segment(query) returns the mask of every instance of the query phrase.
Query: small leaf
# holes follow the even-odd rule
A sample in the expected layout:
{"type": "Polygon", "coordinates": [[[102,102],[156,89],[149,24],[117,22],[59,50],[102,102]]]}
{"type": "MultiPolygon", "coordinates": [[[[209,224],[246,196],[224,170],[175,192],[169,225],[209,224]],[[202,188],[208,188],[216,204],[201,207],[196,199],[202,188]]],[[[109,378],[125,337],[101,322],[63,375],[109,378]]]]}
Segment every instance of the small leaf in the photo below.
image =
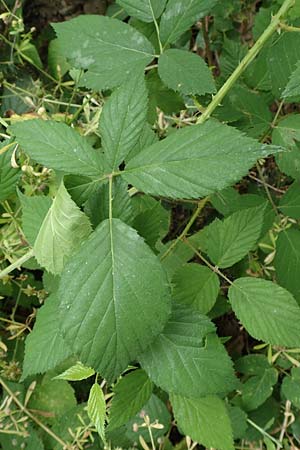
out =
{"type": "Polygon", "coordinates": [[[290,176],[298,180],[300,177],[300,153],[299,149],[300,137],[300,114],[291,114],[279,121],[272,134],[272,140],[273,144],[282,146],[288,150],[277,155],[276,157],[276,161],[281,171],[290,176]]]}
{"type": "Polygon", "coordinates": [[[16,192],[16,185],[19,179],[21,174],[20,170],[12,167],[11,162],[12,155],[13,149],[11,145],[11,140],[6,140],[0,143],[0,200],[1,202],[5,200],[9,197],[16,192]]]}
{"type": "Polygon", "coordinates": [[[60,379],[70,381],[78,381],[86,379],[95,374],[95,372],[92,368],[84,366],[81,362],[77,362],[76,365],[73,366],[68,369],[59,375],[53,378],[56,379],[60,379]]]}
{"type": "Polygon", "coordinates": [[[139,71],[129,77],[111,96],[109,100],[105,103],[101,116],[99,126],[104,152],[109,165],[109,170],[113,171],[117,170],[119,166],[137,143],[146,121],[147,107],[148,102],[146,88],[143,73],[139,71]]]}
{"type": "Polygon", "coordinates": [[[117,0],[117,3],[122,7],[123,7],[128,14],[142,21],[147,22],[153,22],[154,18],[156,19],[160,16],[164,9],[166,4],[167,0],[117,0]]]}
{"type": "Polygon", "coordinates": [[[182,50],[174,49],[168,49],[159,57],[158,70],[159,74],[164,83],[170,88],[183,94],[194,94],[203,95],[207,93],[214,93],[216,89],[212,75],[204,60],[199,56],[193,53],[182,50]],[[187,67],[188,69],[188,77],[187,74],[187,67]]]}
{"type": "Polygon", "coordinates": [[[200,398],[190,398],[178,395],[171,394],[170,399],[172,404],[175,417],[179,427],[185,435],[189,436],[194,440],[206,447],[212,447],[221,450],[234,450],[233,435],[230,419],[224,402],[219,398],[215,396],[208,396],[200,398]]]}
{"type": "Polygon", "coordinates": [[[208,227],[207,244],[207,253],[215,265],[221,268],[226,268],[231,266],[241,260],[254,246],[260,236],[264,218],[264,210],[266,205],[264,203],[263,206],[242,210],[234,213],[222,221],[217,219],[208,227]]]}
{"type": "Polygon", "coordinates": [[[105,431],[104,426],[105,428],[106,412],[106,404],[103,392],[101,388],[98,383],[94,383],[92,387],[89,395],[87,409],[88,415],[91,421],[95,427],[101,439],[105,444],[105,431]]]}
{"type": "Polygon", "coordinates": [[[128,75],[140,72],[151,62],[154,57],[154,49],[148,40],[140,33],[128,24],[113,18],[96,15],[82,15],[62,23],[54,24],[53,25],[59,41],[61,52],[70,62],[76,68],[84,69],[85,71],[80,81],[81,85],[97,90],[101,90],[115,87],[121,84],[128,75]]]}
{"type": "Polygon", "coordinates": [[[270,367],[263,372],[257,375],[251,377],[244,383],[240,389],[241,391],[241,400],[243,409],[247,411],[255,410],[267,400],[272,394],[273,390],[273,386],[276,384],[278,376],[276,369],[270,367]]]}
{"type": "Polygon", "coordinates": [[[22,379],[28,378],[27,376],[45,372],[56,367],[61,362],[71,355],[72,353],[70,348],[64,340],[61,333],[59,319],[58,321],[59,311],[59,298],[53,294],[47,298],[44,305],[38,310],[37,317],[33,330],[27,337],[25,343],[25,354],[24,358],[22,379]]]}
{"type": "Polygon", "coordinates": [[[245,327],[248,332],[255,338],[274,345],[293,347],[298,347],[300,344],[300,308],[292,295],[286,290],[272,282],[261,279],[247,277],[237,279],[232,285],[229,290],[229,297],[232,307],[238,318],[245,327]]]}
{"type": "Polygon", "coordinates": [[[101,157],[101,153],[91,147],[85,138],[81,136],[72,128],[63,123],[56,122],[48,120],[34,119],[36,120],[27,120],[18,122],[11,126],[10,128],[19,144],[29,156],[37,162],[43,164],[49,168],[64,172],[87,176],[101,177],[103,173],[101,157]]]}
{"type": "Polygon", "coordinates": [[[59,188],[56,196],[42,224],[34,245],[34,254],[39,264],[44,267],[53,274],[60,274],[64,266],[66,260],[80,245],[82,240],[85,240],[91,232],[91,227],[88,218],[77,206],[73,201],[62,183],[59,188]]]}
{"type": "Polygon", "coordinates": [[[108,430],[112,430],[121,426],[138,413],[150,398],[153,389],[153,385],[151,381],[143,370],[137,370],[132,372],[121,379],[114,388],[114,394],[111,407],[110,409],[108,430]]]}
{"type": "Polygon", "coordinates": [[[293,405],[294,406],[299,409],[300,409],[300,369],[299,367],[295,367],[291,369],[291,374],[290,376],[286,376],[283,380],[281,388],[281,392],[286,399],[290,400],[293,405]]]}

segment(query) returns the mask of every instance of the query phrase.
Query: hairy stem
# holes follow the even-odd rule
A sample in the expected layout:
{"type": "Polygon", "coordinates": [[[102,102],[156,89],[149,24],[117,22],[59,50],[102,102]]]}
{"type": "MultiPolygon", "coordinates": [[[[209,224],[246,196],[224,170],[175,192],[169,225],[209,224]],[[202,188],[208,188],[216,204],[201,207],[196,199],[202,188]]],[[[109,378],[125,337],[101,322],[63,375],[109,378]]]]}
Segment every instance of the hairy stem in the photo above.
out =
{"type": "Polygon", "coordinates": [[[272,35],[281,25],[280,20],[283,15],[294,5],[295,0],[285,0],[278,12],[273,17],[269,25],[253,46],[239,64],[231,75],[216,94],[211,102],[208,106],[205,111],[200,117],[196,123],[203,123],[210,117],[213,112],[221,103],[223,99],[245,70],[253,60],[254,60],[265,44],[272,35]]]}

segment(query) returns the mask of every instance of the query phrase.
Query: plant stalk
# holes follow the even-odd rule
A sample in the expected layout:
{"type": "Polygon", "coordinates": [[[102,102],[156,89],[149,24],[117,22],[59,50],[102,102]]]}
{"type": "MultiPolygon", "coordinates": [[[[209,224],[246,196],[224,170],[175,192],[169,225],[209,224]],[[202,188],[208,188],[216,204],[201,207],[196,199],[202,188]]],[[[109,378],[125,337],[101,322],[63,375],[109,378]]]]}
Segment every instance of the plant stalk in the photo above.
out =
{"type": "Polygon", "coordinates": [[[26,253],[26,254],[21,257],[16,261],[10,265],[0,272],[0,279],[3,278],[10,273],[15,269],[20,267],[34,255],[33,248],[26,253]]]}
{"type": "Polygon", "coordinates": [[[221,103],[223,99],[248,66],[256,57],[265,44],[272,35],[281,25],[280,19],[294,4],[295,0],[285,0],[278,12],[273,17],[269,25],[262,34],[253,46],[239,64],[214,97],[210,104],[207,107],[205,111],[199,118],[197,121],[198,124],[202,124],[211,116],[213,112],[221,103]]]}

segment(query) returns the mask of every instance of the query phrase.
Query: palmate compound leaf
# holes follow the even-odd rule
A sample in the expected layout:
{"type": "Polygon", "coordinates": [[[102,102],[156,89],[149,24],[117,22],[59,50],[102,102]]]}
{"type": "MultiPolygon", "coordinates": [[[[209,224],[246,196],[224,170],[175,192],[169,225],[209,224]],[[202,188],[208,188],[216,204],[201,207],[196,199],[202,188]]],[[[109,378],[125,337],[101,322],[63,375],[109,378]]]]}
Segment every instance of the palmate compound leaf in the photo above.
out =
{"type": "Polygon", "coordinates": [[[121,84],[130,73],[133,74],[142,70],[151,62],[154,57],[154,49],[146,37],[129,25],[119,20],[108,17],[92,15],[82,15],[66,22],[52,25],[57,35],[62,54],[67,57],[71,64],[78,68],[86,70],[80,81],[81,84],[92,89],[101,90],[115,87],[121,84]]]}
{"type": "Polygon", "coordinates": [[[185,128],[174,133],[165,139],[146,148],[130,160],[122,174],[123,178],[139,190],[149,194],[177,198],[199,198],[220,190],[237,181],[244,176],[257,159],[279,151],[280,147],[264,145],[244,135],[235,129],[211,119],[205,123],[185,128]]]}
{"type": "Polygon", "coordinates": [[[136,146],[145,124],[146,120],[148,98],[143,73],[139,71],[130,76],[111,96],[104,106],[101,116],[99,126],[103,148],[110,170],[115,171],[132,149],[136,146]]]}
{"type": "Polygon", "coordinates": [[[138,358],[141,365],[155,384],[168,392],[194,397],[199,397],[211,394],[227,392],[235,388],[237,384],[232,366],[231,360],[214,332],[214,326],[207,317],[190,308],[183,305],[173,303],[173,312],[162,333],[147,348],[138,358]]]}
{"type": "Polygon", "coordinates": [[[81,242],[87,238],[91,231],[91,226],[88,218],[77,206],[73,201],[62,182],[59,188],[51,206],[46,215],[38,234],[33,247],[34,255],[41,266],[46,268],[50,272],[54,274],[60,274],[68,257],[80,246],[81,242]]]}
{"type": "Polygon", "coordinates": [[[174,413],[175,418],[181,431],[185,434],[189,436],[195,441],[208,448],[214,448],[218,450],[234,450],[233,435],[231,424],[227,409],[223,401],[215,395],[207,396],[199,398],[190,398],[175,394],[171,394],[170,398],[174,413]]]}
{"type": "Polygon", "coordinates": [[[54,294],[53,294],[47,298],[44,305],[38,310],[36,322],[32,331],[27,337],[25,343],[25,354],[24,358],[22,379],[25,379],[29,375],[40,373],[43,373],[55,367],[66,358],[72,354],[72,352],[69,346],[63,339],[59,325],[58,315],[59,313],[59,298],[54,294]]]}
{"type": "Polygon", "coordinates": [[[138,369],[122,378],[117,384],[114,389],[114,394],[110,410],[108,430],[112,430],[125,424],[140,411],[150,398],[153,388],[153,384],[144,371],[140,369],[138,369]]]}
{"type": "Polygon", "coordinates": [[[154,18],[156,19],[160,16],[164,9],[166,4],[167,0],[117,0],[117,3],[130,15],[144,22],[153,22],[154,18]]]}
{"type": "Polygon", "coordinates": [[[229,299],[236,315],[249,333],[255,338],[274,345],[290,347],[299,347],[300,343],[300,308],[294,298],[288,291],[272,282],[262,279],[246,277],[235,280],[229,290],[229,299]]]}
{"type": "Polygon", "coordinates": [[[37,162],[43,164],[49,168],[65,172],[69,174],[76,174],[84,176],[99,177],[103,174],[101,157],[101,153],[91,147],[87,140],[73,129],[65,124],[52,121],[47,121],[39,119],[18,122],[11,126],[11,130],[16,137],[16,139],[19,144],[29,156],[37,162]]]}
{"type": "Polygon", "coordinates": [[[206,15],[210,12],[217,2],[217,0],[169,0],[166,9],[161,17],[160,26],[160,36],[162,43],[166,45],[172,43],[176,42],[178,38],[198,20],[206,15]]]}
{"type": "Polygon", "coordinates": [[[91,366],[111,382],[116,377],[126,368],[128,363],[136,358],[161,331],[167,320],[170,309],[170,294],[166,276],[157,258],[134,230],[119,220],[114,218],[102,222],[95,231],[67,264],[62,275],[59,292],[61,303],[60,311],[62,319],[62,327],[65,338],[83,363],[91,366]]]}

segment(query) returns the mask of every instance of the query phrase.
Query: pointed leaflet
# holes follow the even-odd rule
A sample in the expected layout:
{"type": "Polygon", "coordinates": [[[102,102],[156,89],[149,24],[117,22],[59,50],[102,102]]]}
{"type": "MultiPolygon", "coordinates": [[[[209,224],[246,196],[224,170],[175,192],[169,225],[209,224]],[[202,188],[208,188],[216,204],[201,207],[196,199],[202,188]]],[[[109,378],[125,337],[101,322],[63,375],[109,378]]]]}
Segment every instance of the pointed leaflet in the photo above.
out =
{"type": "Polygon", "coordinates": [[[44,196],[35,196],[29,197],[25,195],[18,191],[18,195],[21,203],[22,209],[22,229],[29,244],[33,246],[42,224],[46,216],[48,211],[51,206],[52,201],[50,197],[44,196]]]}
{"type": "Polygon", "coordinates": [[[300,308],[291,294],[286,290],[272,282],[261,279],[246,277],[237,279],[232,285],[229,290],[229,298],[233,309],[236,315],[249,333],[257,339],[274,345],[290,347],[298,347],[300,344],[300,308]]]}
{"type": "Polygon", "coordinates": [[[160,57],[158,64],[158,73],[165,84],[170,88],[183,94],[194,94],[203,95],[207,93],[214,93],[216,89],[212,74],[205,62],[199,55],[187,51],[175,49],[166,50],[160,57]],[[187,66],[188,68],[188,77],[187,74],[187,66]]]}
{"type": "Polygon", "coordinates": [[[29,375],[45,372],[55,367],[66,358],[72,354],[71,350],[62,337],[58,319],[59,313],[59,300],[57,296],[53,294],[47,298],[44,305],[38,310],[37,318],[33,330],[27,337],[25,343],[25,353],[22,378],[24,379],[29,375]]]}
{"type": "Polygon", "coordinates": [[[233,436],[230,419],[228,415],[228,412],[223,400],[215,396],[208,396],[200,398],[192,398],[184,397],[179,395],[171,394],[170,398],[174,413],[175,418],[178,423],[179,429],[203,446],[220,450],[234,450],[233,436]]]}
{"type": "Polygon", "coordinates": [[[111,88],[119,85],[128,77],[129,73],[133,74],[142,70],[151,62],[154,57],[154,49],[148,40],[140,33],[128,24],[116,19],[108,17],[92,15],[83,15],[66,22],[52,25],[57,35],[62,54],[68,58],[71,64],[77,68],[86,69],[80,81],[81,84],[93,89],[100,90],[111,88]]]}
{"type": "Polygon", "coordinates": [[[0,202],[5,200],[16,191],[16,183],[17,183],[21,173],[20,170],[12,167],[11,161],[13,149],[10,145],[11,143],[10,139],[0,143],[0,202]]]}
{"type": "Polygon", "coordinates": [[[126,424],[128,420],[135,416],[149,400],[153,389],[153,384],[144,371],[139,369],[123,377],[114,388],[114,394],[110,410],[109,419],[109,424],[108,429],[112,430],[126,424]]]}
{"type": "Polygon", "coordinates": [[[160,25],[160,37],[163,44],[173,43],[177,41],[180,36],[187,30],[198,20],[206,15],[210,12],[217,2],[217,0],[169,0],[166,9],[161,18],[160,25]]]}
{"type": "Polygon", "coordinates": [[[62,183],[59,188],[56,196],[42,224],[34,245],[34,255],[40,265],[44,267],[50,272],[54,274],[60,274],[64,266],[66,259],[80,246],[81,242],[87,238],[91,231],[91,226],[87,217],[77,206],[73,201],[62,183]]]}
{"type": "Polygon", "coordinates": [[[156,385],[169,392],[195,397],[222,392],[228,392],[236,387],[236,382],[230,358],[214,333],[214,326],[207,317],[183,305],[173,304],[173,312],[166,326],[163,331],[138,359],[144,369],[156,385]]]}
{"type": "Polygon", "coordinates": [[[158,18],[164,10],[167,0],[117,0],[117,3],[122,7],[123,7],[128,14],[142,21],[147,22],[153,22],[154,18],[158,18]]]}
{"type": "Polygon", "coordinates": [[[291,75],[288,83],[282,95],[283,98],[288,99],[291,97],[299,97],[300,95],[300,61],[298,61],[296,65],[296,69],[293,71],[291,75]]]}
{"type": "Polygon", "coordinates": [[[280,233],[276,243],[276,253],[274,263],[276,271],[276,279],[279,284],[291,292],[299,304],[300,302],[300,279],[299,275],[300,271],[300,233],[299,229],[290,229],[284,230],[280,233]]]}
{"type": "Polygon", "coordinates": [[[260,236],[264,218],[264,211],[266,204],[262,206],[238,211],[222,221],[217,219],[208,227],[207,248],[207,253],[215,265],[221,268],[226,268],[231,266],[241,260],[254,246],[260,236]]]}
{"type": "Polygon", "coordinates": [[[221,124],[213,119],[205,123],[185,128],[175,132],[165,139],[145,149],[129,161],[122,175],[127,181],[141,191],[154,195],[165,196],[175,198],[195,198],[205,196],[234,183],[247,173],[248,169],[253,165],[258,158],[279,150],[271,146],[263,145],[252,139],[245,136],[240,132],[226,125],[221,124]]]}
{"type": "Polygon", "coordinates": [[[190,263],[183,266],[176,272],[172,281],[174,286],[173,293],[174,301],[188,305],[200,312],[200,313],[205,314],[209,312],[215,304],[218,294],[220,286],[218,276],[211,270],[207,267],[194,263],[190,263]]]}
{"type": "Polygon", "coordinates": [[[142,352],[162,329],[169,314],[170,295],[165,274],[157,258],[134,230],[118,219],[104,220],[66,266],[61,279],[60,289],[62,326],[66,339],[84,364],[90,365],[107,379],[112,380],[124,370],[129,362],[135,359],[138,353],[142,352]]]}
{"type": "Polygon", "coordinates": [[[60,379],[70,381],[78,381],[86,379],[95,374],[95,372],[92,368],[84,366],[81,362],[77,362],[76,365],[72,366],[68,369],[62,373],[53,378],[56,379],[60,379]]]}
{"type": "Polygon", "coordinates": [[[273,390],[273,386],[276,384],[278,376],[276,369],[270,367],[263,372],[258,375],[253,376],[248,379],[240,388],[241,394],[241,404],[244,410],[248,411],[255,410],[267,400],[272,394],[273,390]]]}
{"type": "Polygon", "coordinates": [[[95,427],[99,435],[104,442],[105,440],[105,428],[104,430],[106,415],[106,404],[103,392],[99,384],[95,383],[91,388],[88,400],[87,411],[89,417],[91,421],[95,427]]]}
{"type": "Polygon", "coordinates": [[[86,176],[97,176],[101,177],[102,173],[101,153],[93,149],[84,137],[80,136],[75,130],[65,124],[52,121],[46,121],[39,119],[18,122],[11,126],[10,128],[19,144],[28,155],[37,162],[45,165],[50,168],[68,173],[78,174],[86,176]]]}
{"type": "Polygon", "coordinates": [[[130,76],[111,96],[109,100],[105,103],[101,116],[99,125],[102,141],[102,145],[111,171],[115,171],[138,142],[146,121],[147,107],[147,93],[143,73],[139,71],[130,76]]]}
{"type": "Polygon", "coordinates": [[[300,177],[300,154],[299,150],[300,134],[300,114],[291,114],[284,117],[277,125],[274,129],[272,135],[272,140],[273,144],[283,146],[287,151],[277,154],[276,161],[281,171],[288,175],[289,175],[298,180],[300,177]]]}

